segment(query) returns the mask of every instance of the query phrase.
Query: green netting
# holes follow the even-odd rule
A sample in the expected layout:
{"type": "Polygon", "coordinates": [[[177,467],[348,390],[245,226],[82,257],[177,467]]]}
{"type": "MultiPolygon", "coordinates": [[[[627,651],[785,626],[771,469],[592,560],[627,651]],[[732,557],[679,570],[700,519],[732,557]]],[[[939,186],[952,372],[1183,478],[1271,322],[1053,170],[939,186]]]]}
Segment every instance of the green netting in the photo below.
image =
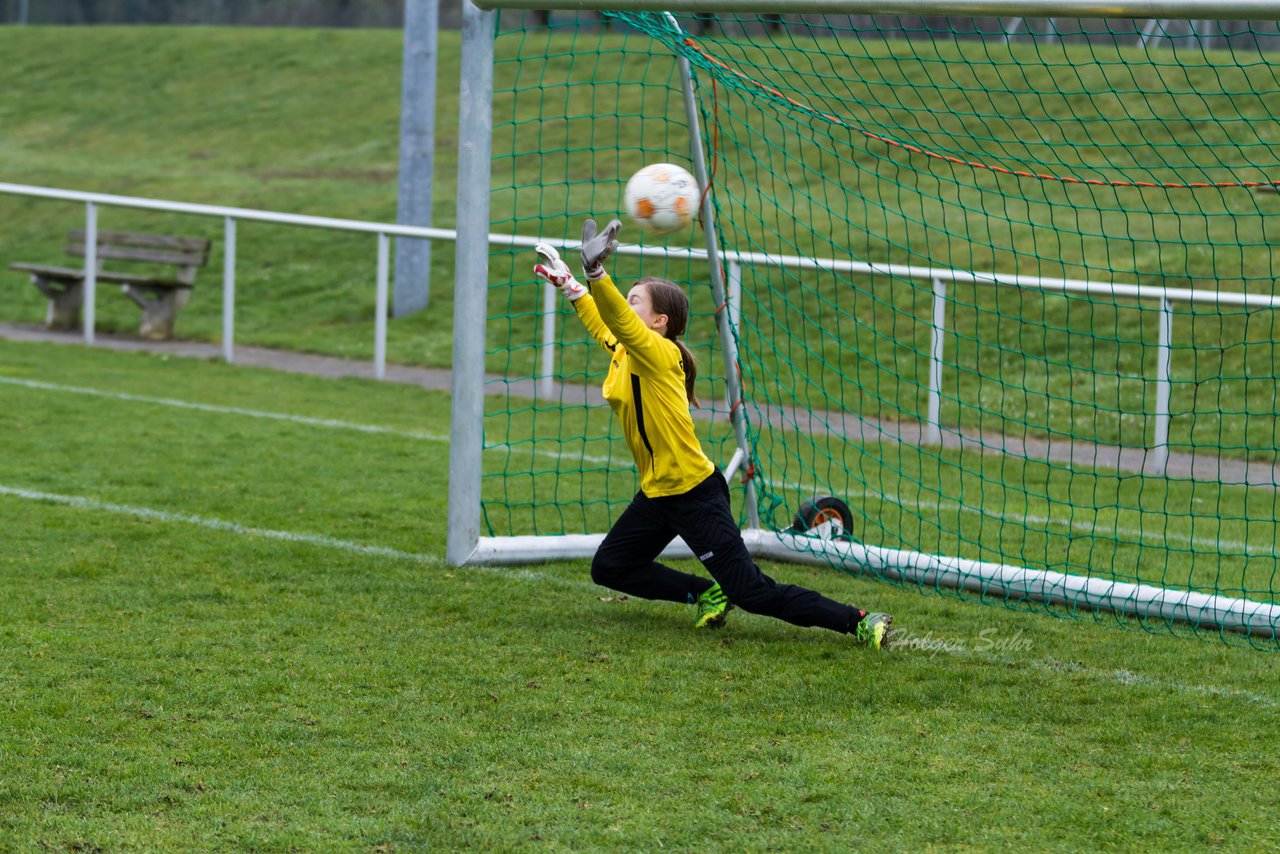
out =
{"type": "MultiPolygon", "coordinates": [[[[578,241],[583,220],[593,215],[603,221],[617,215],[624,183],[640,166],[690,152],[678,69],[668,48],[640,33],[605,33],[593,22],[502,31],[496,39],[492,187],[493,231],[556,241],[578,241]]],[[[483,496],[484,523],[490,535],[604,532],[639,488],[633,462],[599,393],[609,359],[588,337],[571,309],[558,296],[554,305],[554,360],[548,387],[543,366],[543,295],[531,272],[536,259],[530,248],[496,248],[492,253],[487,368],[490,373],[483,496]]],[[[618,257],[611,266],[620,283],[642,275],[660,275],[689,287],[694,312],[688,337],[702,374],[699,393],[707,412],[696,422],[706,450],[723,464],[730,456],[721,362],[717,360],[706,264],[686,257],[618,257]]],[[[685,249],[701,247],[701,236],[691,230],[679,239],[659,242],[658,247],[685,249]]],[[[633,228],[621,235],[624,242],[638,242],[642,236],[633,228]]]]}
{"type": "MultiPolygon", "coordinates": [[[[677,55],[692,63],[725,270],[742,281],[737,339],[763,528],[786,530],[804,499],[830,494],[849,502],[857,543],[1277,603],[1277,310],[1218,301],[1159,300],[1159,288],[1272,295],[1278,266],[1280,94],[1274,23],[1207,35],[1182,22],[1091,22],[1072,31],[1040,21],[939,23],[939,19],[718,17],[713,23],[652,13],[557,18],[545,27],[506,13],[496,42],[492,200],[495,232],[573,241],[585,216],[618,216],[624,181],[646,162],[690,162],[677,55]],[[932,358],[936,319],[943,327],[940,363],[932,358]],[[1172,323],[1167,349],[1161,346],[1161,323],[1172,323]],[[1136,299],[1129,285],[1154,289],[1136,299]]],[[[553,376],[541,378],[541,302],[528,249],[495,249],[492,258],[488,369],[484,509],[489,535],[603,532],[638,488],[632,463],[597,392],[607,366],[567,307],[556,304],[553,376]]],[[[688,286],[696,310],[688,334],[702,370],[699,430],[710,456],[723,466],[734,452],[707,264],[678,253],[617,259],[615,278],[659,274],[688,286]]],[[[705,246],[700,230],[657,241],[631,228],[622,240],[680,251],[705,246]]],[[[1142,627],[1220,635],[1220,631],[1147,618],[1142,627]]],[[[1226,640],[1273,646],[1275,639],[1222,634],[1226,640]]]]}

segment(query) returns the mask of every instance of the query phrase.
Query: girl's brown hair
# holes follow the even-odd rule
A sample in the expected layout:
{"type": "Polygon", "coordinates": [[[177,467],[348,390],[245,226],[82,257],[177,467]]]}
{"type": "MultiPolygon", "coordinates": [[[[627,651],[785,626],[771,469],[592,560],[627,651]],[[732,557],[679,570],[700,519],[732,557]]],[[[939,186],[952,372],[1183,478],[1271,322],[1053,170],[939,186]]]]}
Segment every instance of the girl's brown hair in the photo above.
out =
{"type": "Polygon", "coordinates": [[[696,407],[700,406],[694,391],[694,385],[697,375],[696,361],[691,351],[678,337],[685,333],[690,313],[690,303],[685,291],[669,280],[653,277],[644,277],[636,283],[645,287],[649,295],[654,313],[667,315],[668,320],[664,336],[675,343],[680,351],[685,377],[685,385],[687,396],[691,404],[696,407]]]}

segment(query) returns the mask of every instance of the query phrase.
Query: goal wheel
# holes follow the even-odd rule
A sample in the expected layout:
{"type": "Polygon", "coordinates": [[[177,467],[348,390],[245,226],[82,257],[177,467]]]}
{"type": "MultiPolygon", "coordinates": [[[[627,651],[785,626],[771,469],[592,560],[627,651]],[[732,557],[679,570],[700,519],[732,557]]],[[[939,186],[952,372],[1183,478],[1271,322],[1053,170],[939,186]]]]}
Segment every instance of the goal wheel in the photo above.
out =
{"type": "Polygon", "coordinates": [[[809,532],[823,539],[834,539],[846,537],[852,529],[853,519],[849,506],[842,500],[831,496],[820,496],[804,502],[797,512],[792,530],[799,533],[809,532]]]}

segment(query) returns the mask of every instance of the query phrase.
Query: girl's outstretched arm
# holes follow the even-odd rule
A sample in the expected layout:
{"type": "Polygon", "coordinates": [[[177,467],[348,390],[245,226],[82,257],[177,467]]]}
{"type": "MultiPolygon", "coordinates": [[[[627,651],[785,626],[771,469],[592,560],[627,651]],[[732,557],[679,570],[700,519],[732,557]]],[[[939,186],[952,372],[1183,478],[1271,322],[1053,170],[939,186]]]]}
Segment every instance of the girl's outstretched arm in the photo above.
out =
{"type": "Polygon", "coordinates": [[[629,304],[607,273],[602,271],[600,277],[590,280],[590,295],[594,301],[593,309],[609,332],[628,349],[635,359],[653,361],[653,354],[666,351],[664,336],[645,325],[629,304]]]}
{"type": "Polygon", "coordinates": [[[605,271],[604,262],[617,248],[617,234],[621,225],[619,220],[613,219],[602,232],[597,232],[596,221],[589,219],[584,222],[581,259],[598,315],[606,327],[627,350],[635,361],[654,370],[664,370],[679,362],[679,351],[661,334],[650,328],[640,319],[605,271]]]}
{"type": "Polygon", "coordinates": [[[602,319],[587,289],[574,278],[554,247],[545,243],[538,243],[535,249],[541,261],[534,268],[535,277],[553,285],[570,300],[588,332],[603,347],[612,353],[618,342],[602,319]]]}

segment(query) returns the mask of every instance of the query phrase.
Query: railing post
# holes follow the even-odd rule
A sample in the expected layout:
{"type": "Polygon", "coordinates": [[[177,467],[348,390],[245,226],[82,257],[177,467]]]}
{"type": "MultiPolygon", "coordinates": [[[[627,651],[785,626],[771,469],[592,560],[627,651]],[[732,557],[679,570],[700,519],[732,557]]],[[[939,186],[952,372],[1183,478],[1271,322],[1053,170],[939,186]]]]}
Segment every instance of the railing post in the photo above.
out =
{"type": "Polygon", "coordinates": [[[1170,303],[1166,298],[1161,298],[1160,304],[1158,350],[1157,354],[1157,389],[1152,462],[1150,473],[1161,477],[1166,476],[1169,454],[1168,439],[1170,419],[1172,310],[1170,303]]]}
{"type": "MultiPolygon", "coordinates": [[[[735,334],[739,334],[741,314],[742,264],[737,258],[726,261],[726,288],[727,308],[730,324],[735,334]]],[[[733,404],[728,391],[728,383],[726,383],[726,406],[731,412],[733,404]]],[[[734,365],[738,360],[736,340],[732,348],[734,365]]]]}
{"type": "Polygon", "coordinates": [[[931,444],[940,444],[942,440],[940,423],[941,411],[941,392],[943,365],[946,310],[946,281],[936,276],[933,280],[933,303],[928,408],[925,442],[931,444]]]}
{"type": "Polygon", "coordinates": [[[234,329],[236,268],[236,220],[229,216],[224,219],[224,256],[223,289],[222,344],[222,353],[225,362],[230,363],[234,362],[234,329]]]}
{"type": "Polygon", "coordinates": [[[375,326],[374,372],[376,379],[381,380],[385,378],[386,368],[386,353],[389,275],[389,236],[385,233],[379,231],[377,245],[377,268],[375,326]]]}
{"type": "Polygon", "coordinates": [[[727,295],[730,323],[735,330],[740,328],[742,289],[742,263],[736,259],[732,259],[727,262],[727,295]]]}
{"type": "Polygon", "coordinates": [[[537,388],[539,396],[550,398],[552,394],[555,367],[556,309],[556,289],[551,283],[546,283],[543,292],[541,343],[540,348],[540,364],[537,388]]]}
{"type": "Polygon", "coordinates": [[[83,295],[83,340],[88,344],[94,343],[95,337],[97,264],[97,205],[92,202],[86,202],[83,295]]]}

